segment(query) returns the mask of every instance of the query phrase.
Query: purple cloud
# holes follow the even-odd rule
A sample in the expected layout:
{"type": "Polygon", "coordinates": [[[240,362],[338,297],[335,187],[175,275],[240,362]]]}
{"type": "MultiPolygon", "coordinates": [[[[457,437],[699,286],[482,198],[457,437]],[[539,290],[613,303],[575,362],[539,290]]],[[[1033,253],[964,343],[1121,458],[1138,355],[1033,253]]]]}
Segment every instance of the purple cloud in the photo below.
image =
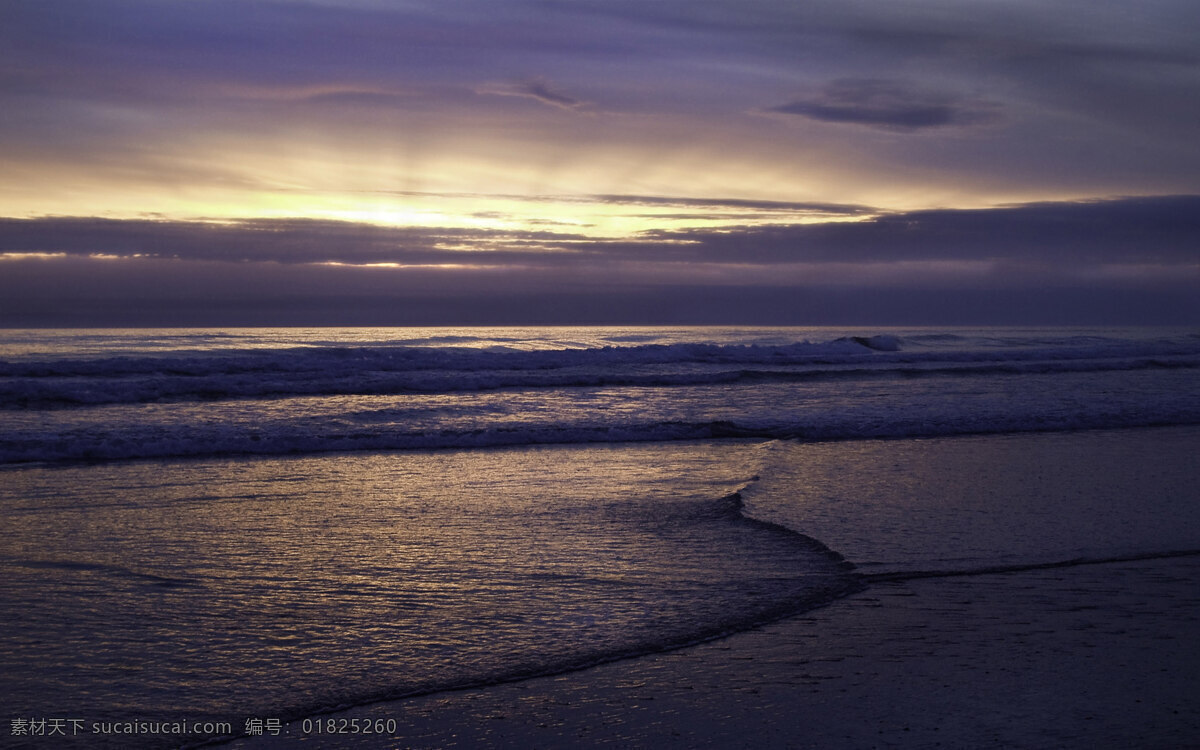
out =
{"type": "Polygon", "coordinates": [[[477,93],[504,96],[509,96],[529,98],[550,106],[568,110],[575,111],[587,106],[588,102],[570,96],[554,88],[542,78],[511,85],[503,85],[489,86],[477,89],[477,93]]]}
{"type": "Polygon", "coordinates": [[[995,104],[947,93],[922,89],[900,81],[877,79],[841,79],[829,83],[817,94],[769,108],[769,112],[794,115],[825,122],[854,124],[895,131],[911,132],[925,129],[980,124],[995,120],[997,115],[995,104]]]}

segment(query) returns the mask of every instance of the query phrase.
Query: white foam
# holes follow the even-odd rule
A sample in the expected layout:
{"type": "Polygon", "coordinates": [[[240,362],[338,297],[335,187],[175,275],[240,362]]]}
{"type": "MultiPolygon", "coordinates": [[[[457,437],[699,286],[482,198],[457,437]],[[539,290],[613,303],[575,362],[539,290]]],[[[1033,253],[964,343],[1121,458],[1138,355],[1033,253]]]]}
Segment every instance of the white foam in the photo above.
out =
{"type": "Polygon", "coordinates": [[[0,363],[0,462],[490,446],[515,444],[673,440],[715,437],[779,437],[820,440],[1200,423],[1200,336],[1076,335],[1070,332],[928,332],[835,337],[813,342],[742,344],[707,341],[542,349],[527,332],[518,349],[460,346],[462,335],[425,336],[422,345],[334,345],[172,351],[168,356],[20,357],[0,363]],[[457,345],[423,345],[439,337],[457,345]]]}

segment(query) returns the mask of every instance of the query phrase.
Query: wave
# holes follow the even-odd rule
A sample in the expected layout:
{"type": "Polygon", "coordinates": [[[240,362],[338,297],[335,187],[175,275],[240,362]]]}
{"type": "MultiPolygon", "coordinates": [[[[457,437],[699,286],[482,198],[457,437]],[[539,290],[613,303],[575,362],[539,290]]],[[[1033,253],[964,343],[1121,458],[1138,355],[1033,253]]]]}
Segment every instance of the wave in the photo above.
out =
{"type": "Polygon", "coordinates": [[[162,587],[195,586],[197,581],[135,571],[123,566],[100,563],[65,560],[12,559],[3,561],[6,565],[27,568],[44,568],[106,575],[114,578],[131,580],[162,587]]]}
{"type": "Polygon", "coordinates": [[[364,395],[377,396],[555,388],[638,387],[660,388],[748,383],[844,381],[898,377],[908,379],[1172,369],[1200,369],[1200,359],[1150,359],[983,364],[979,365],[788,369],[743,369],[679,372],[626,373],[609,371],[501,371],[470,373],[368,373],[306,374],[302,378],[217,376],[202,378],[126,378],[90,381],[44,379],[0,384],[0,409],[45,409],[181,401],[207,401],[304,396],[364,395]]]}
{"type": "MultiPolygon", "coordinates": [[[[575,639],[566,653],[524,659],[500,668],[418,682],[407,680],[393,686],[355,694],[333,693],[306,704],[276,710],[284,722],[296,722],[384,702],[474,688],[481,688],[533,678],[566,674],[622,660],[661,654],[706,643],[807,612],[860,592],[867,588],[852,563],[820,541],[774,523],[759,520],[744,513],[740,491],[684,510],[687,526],[701,525],[718,529],[732,527],[755,536],[757,551],[773,560],[787,559],[794,567],[791,575],[769,575],[748,586],[738,586],[740,592],[753,594],[751,600],[722,609],[713,618],[693,621],[680,628],[631,631],[624,633],[620,643],[612,644],[575,639]]],[[[225,743],[235,737],[213,737],[184,747],[202,747],[225,743]]],[[[754,560],[745,560],[745,572],[751,572],[754,560]]],[[[714,588],[710,595],[713,599],[723,595],[714,588]]],[[[669,601],[673,592],[663,592],[663,599],[669,601]]]]}
{"type": "Polygon", "coordinates": [[[116,376],[159,373],[194,376],[221,373],[301,372],[332,367],[400,372],[430,370],[471,371],[505,369],[530,370],[592,365],[679,363],[730,363],[836,361],[869,353],[870,347],[850,337],[823,343],[802,342],[776,346],[691,343],[540,350],[522,350],[499,347],[480,348],[445,346],[345,346],[295,347],[275,349],[215,350],[208,352],[182,352],[172,356],[146,357],[120,356],[97,358],[15,360],[0,362],[0,376],[15,377],[90,376],[116,376]]]}
{"type": "MultiPolygon", "coordinates": [[[[905,341],[891,334],[779,345],[658,344],[620,347],[526,351],[424,346],[360,347],[334,346],[190,353],[167,357],[118,357],[0,362],[0,409],[20,410],[183,401],[210,401],[301,396],[378,395],[479,392],[493,390],[604,387],[643,387],[660,388],[747,383],[852,380],[888,377],[917,378],[1183,368],[1200,368],[1200,340],[1184,339],[1137,342],[1090,337],[1055,341],[1053,346],[977,347],[905,351],[905,341]]],[[[944,342],[945,335],[924,336],[944,342]]]]}
{"type": "Polygon", "coordinates": [[[964,414],[952,419],[932,420],[922,416],[869,420],[856,419],[765,423],[742,420],[679,421],[636,421],[565,425],[525,423],[467,429],[411,430],[396,429],[324,430],[308,425],[289,425],[248,429],[228,424],[172,426],[159,425],[20,436],[13,438],[0,437],[0,465],[17,466],[39,463],[115,461],[149,459],[288,455],[372,451],[464,449],[541,445],[692,441],[711,439],[752,439],[815,442],[872,439],[925,438],[970,435],[1152,427],[1200,424],[1200,410],[1167,408],[1118,414],[1092,413],[985,415],[964,414]]]}
{"type": "Polygon", "coordinates": [[[911,570],[861,574],[862,580],[868,583],[887,583],[934,578],[950,578],[1005,574],[1017,572],[1031,572],[1084,566],[1162,560],[1184,557],[1200,557],[1200,549],[1155,551],[1130,554],[1093,557],[1083,557],[1032,563],[988,565],[970,568],[929,570],[911,570]]]}
{"type": "Polygon", "coordinates": [[[1196,382],[1200,367],[1200,336],[1129,337],[1005,331],[1005,336],[932,331],[911,335],[842,336],[822,342],[760,343],[679,342],[542,349],[503,349],[454,346],[400,345],[331,345],[177,351],[173,354],[56,359],[48,355],[0,361],[0,464],[154,458],[493,447],[518,445],[742,438],[836,440],[1200,424],[1196,382]]]}

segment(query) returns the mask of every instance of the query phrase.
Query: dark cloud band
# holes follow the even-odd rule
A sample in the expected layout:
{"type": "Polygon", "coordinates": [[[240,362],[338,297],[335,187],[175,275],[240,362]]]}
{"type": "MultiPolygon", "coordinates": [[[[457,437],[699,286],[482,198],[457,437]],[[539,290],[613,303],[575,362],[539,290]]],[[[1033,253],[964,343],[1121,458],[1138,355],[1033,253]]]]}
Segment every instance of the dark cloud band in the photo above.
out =
{"type": "Polygon", "coordinates": [[[769,112],[799,116],[825,122],[854,124],[900,131],[914,131],[922,129],[972,125],[993,121],[997,118],[996,105],[949,93],[929,91],[900,81],[872,79],[845,79],[832,82],[816,94],[770,108],[769,112]]]}
{"type": "MultiPolygon", "coordinates": [[[[77,256],[153,257],[213,261],[293,263],[404,264],[475,263],[552,268],[567,268],[617,262],[697,263],[771,265],[791,263],[937,261],[1036,261],[1056,265],[1131,263],[1200,264],[1200,195],[1129,198],[1098,201],[1030,204],[1004,208],[965,210],[932,210],[879,215],[871,219],[647,232],[629,239],[592,238],[579,233],[485,229],[402,227],[307,219],[252,219],[221,223],[64,217],[33,219],[0,219],[0,253],[60,253],[77,256]]],[[[679,198],[681,205],[703,205],[679,198]]]]}

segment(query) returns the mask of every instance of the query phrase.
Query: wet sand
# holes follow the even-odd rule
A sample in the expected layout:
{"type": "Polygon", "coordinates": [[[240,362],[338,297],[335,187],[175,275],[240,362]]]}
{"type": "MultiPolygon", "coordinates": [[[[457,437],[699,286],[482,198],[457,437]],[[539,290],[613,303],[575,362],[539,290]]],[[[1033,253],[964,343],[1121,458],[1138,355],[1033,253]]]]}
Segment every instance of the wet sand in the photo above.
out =
{"type": "Polygon", "coordinates": [[[323,718],[395,719],[399,730],[389,736],[304,735],[296,722],[285,736],[238,741],[235,747],[563,748],[567,747],[894,748],[1184,748],[1200,744],[1200,556],[1187,556],[1039,570],[874,583],[869,589],[825,607],[745,633],[669,653],[617,662],[573,673],[372,705],[323,718]]]}

